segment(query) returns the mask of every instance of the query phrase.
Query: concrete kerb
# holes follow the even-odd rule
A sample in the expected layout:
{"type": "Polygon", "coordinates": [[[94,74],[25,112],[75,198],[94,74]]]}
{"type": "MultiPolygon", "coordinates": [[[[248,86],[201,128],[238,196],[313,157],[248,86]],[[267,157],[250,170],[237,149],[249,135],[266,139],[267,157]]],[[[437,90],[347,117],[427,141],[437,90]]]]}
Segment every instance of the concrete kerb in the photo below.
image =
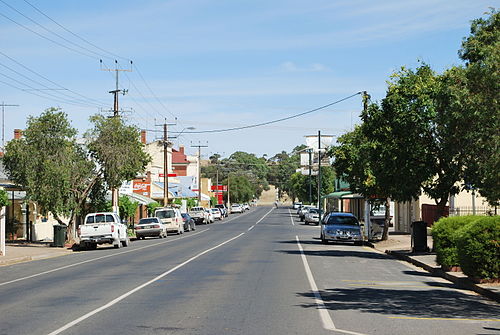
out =
{"type": "MultiPolygon", "coordinates": [[[[421,261],[411,256],[419,256],[417,255],[410,255],[409,251],[393,250],[385,250],[385,253],[399,260],[405,261],[425,270],[433,275],[443,278],[456,284],[461,288],[473,291],[487,298],[500,303],[500,289],[493,290],[475,282],[461,273],[443,271],[440,267],[436,267],[421,261]]],[[[376,245],[370,242],[365,242],[366,245],[377,250],[376,245]]]]}

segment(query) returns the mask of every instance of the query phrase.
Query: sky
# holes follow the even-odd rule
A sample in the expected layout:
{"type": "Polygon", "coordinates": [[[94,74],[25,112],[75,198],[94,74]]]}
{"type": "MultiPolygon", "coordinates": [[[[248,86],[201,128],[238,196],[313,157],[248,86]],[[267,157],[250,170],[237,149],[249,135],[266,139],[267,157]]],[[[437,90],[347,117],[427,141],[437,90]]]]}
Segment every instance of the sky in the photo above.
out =
{"type": "Polygon", "coordinates": [[[383,98],[389,76],[403,66],[415,68],[423,61],[439,72],[461,62],[457,55],[462,39],[469,34],[470,21],[480,17],[499,2],[487,0],[378,0],[272,0],[164,0],[119,1],[69,0],[0,0],[0,102],[20,106],[4,107],[4,141],[12,140],[14,128],[24,129],[28,116],[37,116],[49,107],[61,108],[81,134],[91,127],[89,116],[99,113],[107,114],[114,104],[110,92],[115,86],[115,68],[128,71],[119,71],[119,88],[128,92],[119,96],[120,107],[127,122],[147,131],[149,142],[162,136],[161,124],[168,123],[174,145],[185,145],[189,152],[196,152],[192,145],[209,145],[202,150],[205,158],[216,152],[226,157],[237,150],[270,157],[284,150],[290,152],[296,145],[305,144],[305,136],[317,134],[340,136],[359,122],[362,100],[358,95],[324,109],[272,125],[227,132],[194,134],[194,132],[246,126],[274,120],[309,111],[366,90],[375,102],[383,98]]]}

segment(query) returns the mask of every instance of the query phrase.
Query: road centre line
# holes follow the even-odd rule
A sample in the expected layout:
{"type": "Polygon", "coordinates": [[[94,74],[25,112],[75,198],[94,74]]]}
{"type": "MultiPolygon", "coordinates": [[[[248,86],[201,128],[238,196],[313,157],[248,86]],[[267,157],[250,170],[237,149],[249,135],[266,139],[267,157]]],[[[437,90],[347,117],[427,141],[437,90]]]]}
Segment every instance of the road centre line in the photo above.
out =
{"type": "Polygon", "coordinates": [[[290,217],[292,225],[295,225],[294,222],[292,214],[290,209],[288,209],[288,210],[290,217]]]}
{"type": "Polygon", "coordinates": [[[250,231],[256,226],[254,225],[250,227],[249,226],[248,231],[250,231]]]}
{"type": "Polygon", "coordinates": [[[264,216],[255,223],[255,225],[259,224],[266,216],[272,212],[274,208],[271,208],[264,216]]]}
{"type": "Polygon", "coordinates": [[[146,287],[189,263],[206,254],[236,239],[244,235],[246,233],[244,232],[227,240],[192,257],[180,264],[150,280],[139,286],[116,298],[104,305],[74,320],[61,327],[50,333],[47,335],[54,335],[59,334],[64,331],[74,326],[92,316],[114,305],[136,292],[146,287]]]}
{"type": "Polygon", "coordinates": [[[296,240],[298,248],[300,252],[306,274],[308,280],[312,291],[315,297],[315,300],[323,327],[327,330],[333,331],[345,334],[356,335],[365,335],[363,334],[346,330],[342,330],[335,327],[334,323],[325,305],[315,281],[312,272],[310,268],[306,257],[298,236],[296,234],[296,240]]]}
{"type": "Polygon", "coordinates": [[[210,230],[210,227],[201,231],[173,239],[168,239],[165,241],[160,242],[133,249],[128,250],[99,257],[71,264],[57,268],[45,271],[31,275],[5,282],[0,283],[0,287],[6,285],[17,282],[29,279],[54,272],[62,270],[76,266],[89,263],[100,260],[116,256],[141,250],[153,247],[155,246],[172,242],[182,239],[197,235],[210,230]]]}
{"type": "Polygon", "coordinates": [[[500,319],[483,319],[463,318],[443,318],[423,317],[410,317],[399,316],[395,317],[387,317],[390,319],[394,319],[415,320],[425,320],[446,321],[469,321],[488,322],[500,322],[500,319]]]}
{"type": "MultiPolygon", "coordinates": [[[[50,333],[47,335],[55,335],[60,333],[68,329],[90,317],[112,306],[136,292],[163,278],[164,277],[180,268],[194,260],[236,239],[247,233],[243,232],[221,243],[198,254],[190,258],[182,263],[167,271],[139,286],[118,297],[104,305],[72,321],[50,333]]],[[[262,221],[272,210],[272,209],[264,215],[256,224],[262,221]]],[[[209,229],[203,230],[205,231],[209,229]]]]}
{"type": "MultiPolygon", "coordinates": [[[[0,283],[0,287],[17,282],[37,277],[42,275],[47,274],[80,265],[85,264],[104,259],[120,255],[137,251],[163,244],[168,243],[200,234],[211,229],[209,228],[204,229],[204,230],[194,233],[173,239],[168,239],[165,241],[160,242],[137,248],[120,252],[91,259],[83,261],[53,269],[45,271],[31,275],[5,282],[0,283]]],[[[230,222],[242,216],[240,216],[228,219],[225,223],[230,222]]],[[[265,217],[268,213],[261,219],[261,220],[265,217]]]]}

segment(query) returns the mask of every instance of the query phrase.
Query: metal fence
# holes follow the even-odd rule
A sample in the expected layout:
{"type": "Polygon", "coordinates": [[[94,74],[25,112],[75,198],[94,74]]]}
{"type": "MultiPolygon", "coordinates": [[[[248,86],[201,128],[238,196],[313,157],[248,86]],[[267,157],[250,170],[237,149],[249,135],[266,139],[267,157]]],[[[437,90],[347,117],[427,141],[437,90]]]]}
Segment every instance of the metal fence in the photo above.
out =
{"type": "Polygon", "coordinates": [[[492,215],[498,215],[498,211],[497,208],[487,207],[477,207],[476,205],[475,212],[474,214],[474,210],[472,206],[461,206],[463,207],[450,208],[449,213],[450,216],[455,216],[478,215],[485,215],[483,216],[492,215]]]}

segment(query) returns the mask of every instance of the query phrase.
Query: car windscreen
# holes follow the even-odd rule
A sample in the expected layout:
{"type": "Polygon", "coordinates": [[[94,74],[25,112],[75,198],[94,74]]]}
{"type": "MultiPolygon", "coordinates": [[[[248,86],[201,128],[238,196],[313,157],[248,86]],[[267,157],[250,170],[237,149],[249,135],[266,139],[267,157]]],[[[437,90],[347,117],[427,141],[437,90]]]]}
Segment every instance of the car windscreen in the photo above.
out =
{"type": "Polygon", "coordinates": [[[339,216],[333,215],[328,218],[327,225],[347,225],[358,226],[359,224],[358,220],[354,217],[350,216],[339,216]]]}
{"type": "Polygon", "coordinates": [[[220,213],[219,209],[215,208],[211,210],[213,213],[220,213]]]}
{"type": "Polygon", "coordinates": [[[161,210],[156,212],[156,217],[161,218],[159,219],[174,218],[175,216],[175,211],[173,210],[161,210]]]}
{"type": "Polygon", "coordinates": [[[320,212],[316,209],[309,209],[309,213],[313,214],[317,214],[320,212]]]}
{"type": "Polygon", "coordinates": [[[157,219],[153,218],[142,218],[144,219],[140,219],[139,224],[138,222],[139,226],[141,224],[158,223],[157,219]]]}

